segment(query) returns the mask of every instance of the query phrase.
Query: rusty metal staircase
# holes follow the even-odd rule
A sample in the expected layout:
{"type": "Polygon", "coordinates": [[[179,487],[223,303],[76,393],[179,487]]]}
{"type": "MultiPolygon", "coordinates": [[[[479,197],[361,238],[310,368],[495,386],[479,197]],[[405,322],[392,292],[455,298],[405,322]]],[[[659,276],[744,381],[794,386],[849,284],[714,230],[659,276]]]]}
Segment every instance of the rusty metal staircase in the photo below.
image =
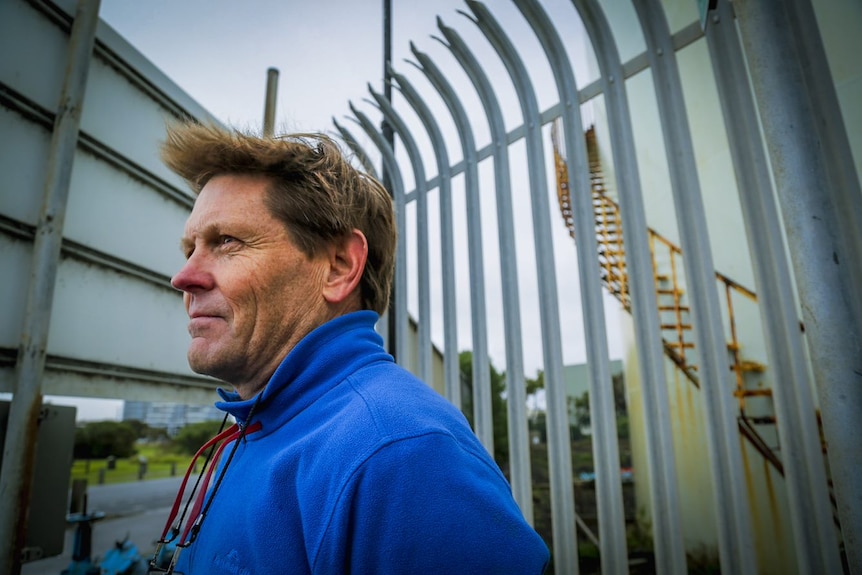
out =
{"type": "MultiPolygon", "coordinates": [[[[736,375],[734,394],[739,404],[738,425],[741,433],[751,444],[779,473],[784,474],[771,400],[772,390],[764,385],[761,375],[767,367],[762,363],[746,359],[742,353],[735,320],[735,303],[742,299],[757,304],[756,294],[723,274],[716,273],[717,282],[725,297],[727,319],[729,330],[727,343],[729,368],[736,375]],[[745,401],[756,402],[751,411],[745,401]]],[[[697,353],[693,339],[689,308],[687,304],[682,250],[655,230],[649,229],[649,240],[664,351],[666,355],[692,384],[699,387],[697,353]]],[[[590,127],[585,136],[587,145],[593,209],[601,276],[604,287],[621,302],[624,308],[631,313],[631,304],[625,260],[625,251],[619,205],[607,194],[594,128],[590,127]]],[[[570,204],[567,162],[561,152],[560,128],[558,119],[552,127],[552,139],[560,210],[571,237],[575,238],[572,208],[570,204]]]]}

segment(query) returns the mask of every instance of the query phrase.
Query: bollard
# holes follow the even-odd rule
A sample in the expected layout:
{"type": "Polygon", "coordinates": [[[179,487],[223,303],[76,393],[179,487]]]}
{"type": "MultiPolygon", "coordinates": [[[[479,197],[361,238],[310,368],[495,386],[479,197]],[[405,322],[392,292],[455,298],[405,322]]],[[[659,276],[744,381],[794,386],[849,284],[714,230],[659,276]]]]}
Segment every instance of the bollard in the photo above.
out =
{"type": "Polygon", "coordinates": [[[105,477],[106,469],[101,467],[98,471],[98,484],[102,486],[105,482],[105,477]]]}
{"type": "Polygon", "coordinates": [[[143,480],[146,474],[147,470],[147,459],[144,457],[139,457],[139,461],[138,480],[143,480]]]}
{"type": "Polygon", "coordinates": [[[84,502],[87,486],[87,479],[74,479],[72,485],[69,510],[70,514],[84,513],[84,502]]]}
{"type": "Polygon", "coordinates": [[[171,465],[170,476],[173,477],[176,475],[176,462],[172,462],[171,465]]]}

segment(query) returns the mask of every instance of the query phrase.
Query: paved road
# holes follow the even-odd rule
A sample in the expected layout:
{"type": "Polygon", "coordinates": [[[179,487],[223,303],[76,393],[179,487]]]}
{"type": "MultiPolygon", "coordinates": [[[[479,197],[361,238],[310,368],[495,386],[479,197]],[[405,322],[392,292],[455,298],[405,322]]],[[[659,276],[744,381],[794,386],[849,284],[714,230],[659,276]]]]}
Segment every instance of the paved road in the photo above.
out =
{"type": "MultiPolygon", "coordinates": [[[[88,488],[88,511],[105,511],[106,518],[95,523],[93,529],[92,557],[103,556],[116,542],[128,537],[137,547],[141,554],[147,555],[153,551],[154,543],[160,535],[182,478],[165,479],[114,485],[93,486],[88,488]]],[[[40,560],[23,565],[22,575],[59,575],[71,562],[74,537],[74,526],[66,529],[64,552],[59,556],[40,560]]]]}
{"type": "Polygon", "coordinates": [[[133,515],[158,507],[168,507],[172,505],[182,480],[181,476],[165,479],[96,486],[88,487],[88,511],[103,511],[109,518],[113,517],[133,515]]]}

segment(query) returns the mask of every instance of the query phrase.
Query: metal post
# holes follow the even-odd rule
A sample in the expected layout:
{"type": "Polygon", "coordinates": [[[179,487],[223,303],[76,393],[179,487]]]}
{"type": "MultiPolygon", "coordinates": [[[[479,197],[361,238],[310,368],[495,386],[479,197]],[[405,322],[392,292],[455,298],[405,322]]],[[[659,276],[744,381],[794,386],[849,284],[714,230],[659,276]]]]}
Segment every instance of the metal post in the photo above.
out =
{"type": "MultiPolygon", "coordinates": [[[[383,57],[384,96],[391,102],[391,80],[388,69],[391,64],[392,44],[392,0],[383,0],[383,57]]],[[[400,324],[398,320],[399,313],[395,309],[395,305],[401,296],[397,295],[398,283],[394,279],[391,291],[387,333],[389,337],[388,342],[390,354],[398,361],[399,353],[404,354],[404,359],[406,363],[406,349],[397,347],[398,342],[406,341],[406,333],[402,336],[397,334],[400,324]]],[[[383,141],[394,152],[395,146],[393,129],[384,119],[381,125],[383,141]]],[[[388,190],[392,189],[385,161],[381,171],[381,184],[388,190]]],[[[406,259],[400,263],[406,267],[406,259]]],[[[399,245],[405,240],[399,239],[399,245]]],[[[408,329],[406,323],[402,329],[408,329]]],[[[399,232],[399,238],[404,238],[399,232]]]]}
{"type": "Polygon", "coordinates": [[[393,357],[403,364],[407,359],[407,339],[409,327],[406,296],[407,285],[406,242],[402,240],[406,235],[405,196],[402,177],[393,150],[381,133],[376,130],[367,116],[350,104],[350,109],[354,114],[359,124],[380,150],[384,166],[391,180],[391,190],[393,194],[396,218],[397,236],[399,240],[396,247],[396,256],[393,300],[390,311],[390,322],[388,332],[389,343],[394,346],[396,350],[401,350],[401,354],[393,357]]]}
{"type": "Polygon", "coordinates": [[[667,156],[682,251],[686,254],[685,274],[689,291],[694,338],[699,354],[699,372],[701,395],[705,410],[707,443],[714,484],[720,560],[723,572],[743,574],[756,573],[756,560],[748,497],[743,467],[729,362],[722,321],[705,215],[689,126],[674,49],[660,0],[644,0],[633,3],[648,47],[646,52],[653,78],[667,156]]]}
{"type": "Polygon", "coordinates": [[[375,92],[369,83],[368,89],[382,112],[388,124],[392,126],[403,142],[411,162],[416,183],[417,207],[416,217],[418,262],[418,300],[419,312],[417,320],[418,326],[418,377],[430,385],[432,381],[432,357],[430,291],[430,275],[428,229],[428,216],[426,180],[423,162],[413,136],[400,116],[385,97],[375,92]]]}
{"type": "MultiPolygon", "coordinates": [[[[421,69],[443,98],[455,121],[459,134],[464,159],[465,189],[467,209],[467,224],[471,309],[471,321],[473,341],[473,360],[472,365],[473,377],[474,405],[478,404],[480,398],[490,398],[491,389],[488,348],[488,333],[485,297],[485,280],[483,259],[480,194],[478,176],[478,158],[472,130],[467,114],[451,85],[433,61],[411,44],[411,50],[421,65],[421,69]]],[[[533,525],[532,487],[528,452],[526,460],[517,448],[510,450],[510,481],[515,499],[528,522],[533,525]]],[[[513,377],[523,378],[523,370],[518,377],[510,371],[507,375],[511,382],[513,377]]]]}
{"type": "Polygon", "coordinates": [[[765,331],[770,370],[773,375],[772,395],[777,417],[782,459],[787,483],[790,514],[799,571],[805,573],[839,573],[841,569],[811,386],[793,291],[789,265],[786,258],[778,211],[775,202],[755,107],[729,0],[719,0],[715,10],[710,13],[706,34],[730,145],[737,181],[759,298],[759,308],[765,331]]]}
{"type": "Polygon", "coordinates": [[[604,13],[596,0],[573,0],[591,40],[601,72],[601,81],[608,110],[608,121],[613,158],[617,173],[618,190],[625,243],[625,258],[630,288],[632,313],[635,328],[639,373],[642,386],[653,539],[658,572],[679,575],[687,573],[684,542],[681,531],[675,458],[661,335],[642,189],[635,151],[631,117],[625,85],[625,78],[617,47],[604,13]]]}
{"type": "Polygon", "coordinates": [[[69,39],[66,71],[50,146],[43,200],[34,240],[29,292],[24,325],[15,368],[15,391],[10,406],[0,478],[0,496],[3,502],[0,515],[0,573],[18,574],[21,568],[21,555],[27,531],[27,508],[30,498],[38,425],[41,408],[43,379],[51,314],[61,247],[64,221],[86,87],[98,20],[100,0],[79,0],[69,39]]]}
{"type": "Polygon", "coordinates": [[[451,179],[448,153],[441,131],[429,108],[416,90],[405,77],[390,69],[391,76],[397,81],[403,95],[416,112],[426,129],[432,142],[438,167],[440,198],[441,253],[442,267],[443,299],[445,395],[459,410],[461,409],[460,376],[460,366],[458,352],[456,313],[455,259],[454,250],[451,179]]]}
{"type": "MultiPolygon", "coordinates": [[[[824,165],[836,206],[843,242],[849,262],[862,262],[862,190],[847,132],[848,127],[859,126],[850,122],[845,123],[840,104],[811,0],[789,0],[783,3],[786,9],[790,32],[798,49],[797,54],[811,104],[811,112],[815,114],[820,144],[816,151],[824,165]]],[[[849,272],[853,279],[854,293],[862,292],[862,265],[851,266],[849,272]]],[[[862,298],[854,298],[857,325],[862,324],[862,298]]],[[[854,548],[862,554],[862,531],[856,535],[854,548]]],[[[862,503],[862,494],[857,490],[855,499],[862,503]]]]}
{"type": "MultiPolygon", "coordinates": [[[[515,85],[525,123],[528,171],[538,280],[545,386],[547,401],[547,422],[555,569],[563,573],[578,573],[577,544],[569,424],[565,383],[562,372],[563,365],[559,310],[547,184],[541,130],[542,126],[536,96],[524,64],[511,42],[488,10],[479,2],[467,0],[467,5],[476,17],[474,21],[498,53],[515,85]]],[[[525,389],[509,386],[510,434],[519,432],[518,424],[523,421],[523,436],[513,435],[515,441],[526,443],[526,404],[525,389]]]]}
{"type": "Polygon", "coordinates": [[[734,3],[738,25],[745,50],[775,180],[800,299],[809,352],[819,393],[822,418],[839,517],[851,573],[862,573],[862,488],[858,475],[862,462],[862,443],[857,432],[862,410],[862,329],[855,310],[858,293],[854,288],[852,267],[860,264],[851,257],[860,247],[848,243],[842,236],[840,193],[830,188],[829,174],[822,155],[816,152],[822,146],[816,120],[822,112],[813,106],[807,90],[816,91],[819,87],[807,86],[801,69],[796,39],[790,30],[783,2],[761,0],[753,3],[747,0],[734,3]]]}
{"type": "Polygon", "coordinates": [[[267,71],[267,79],[265,105],[264,113],[263,134],[266,137],[272,137],[274,133],[274,129],[276,113],[276,104],[279,72],[277,68],[270,67],[267,71]]]}

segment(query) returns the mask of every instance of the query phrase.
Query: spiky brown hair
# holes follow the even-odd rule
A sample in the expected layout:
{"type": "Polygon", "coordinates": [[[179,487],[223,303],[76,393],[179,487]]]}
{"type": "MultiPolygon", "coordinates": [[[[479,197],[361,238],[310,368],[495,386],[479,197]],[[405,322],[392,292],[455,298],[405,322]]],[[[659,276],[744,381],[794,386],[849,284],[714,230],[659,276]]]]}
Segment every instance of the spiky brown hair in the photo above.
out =
{"type": "Polygon", "coordinates": [[[266,199],[267,207],[276,218],[284,222],[291,237],[303,253],[310,257],[356,228],[365,234],[368,244],[368,256],[360,287],[363,308],[382,313],[387,308],[394,267],[396,235],[393,206],[390,196],[379,182],[351,166],[335,142],[323,134],[294,134],[275,137],[262,137],[237,130],[189,122],[169,125],[161,153],[164,164],[188,182],[196,195],[215,176],[228,174],[265,176],[272,181],[266,199]]]}

